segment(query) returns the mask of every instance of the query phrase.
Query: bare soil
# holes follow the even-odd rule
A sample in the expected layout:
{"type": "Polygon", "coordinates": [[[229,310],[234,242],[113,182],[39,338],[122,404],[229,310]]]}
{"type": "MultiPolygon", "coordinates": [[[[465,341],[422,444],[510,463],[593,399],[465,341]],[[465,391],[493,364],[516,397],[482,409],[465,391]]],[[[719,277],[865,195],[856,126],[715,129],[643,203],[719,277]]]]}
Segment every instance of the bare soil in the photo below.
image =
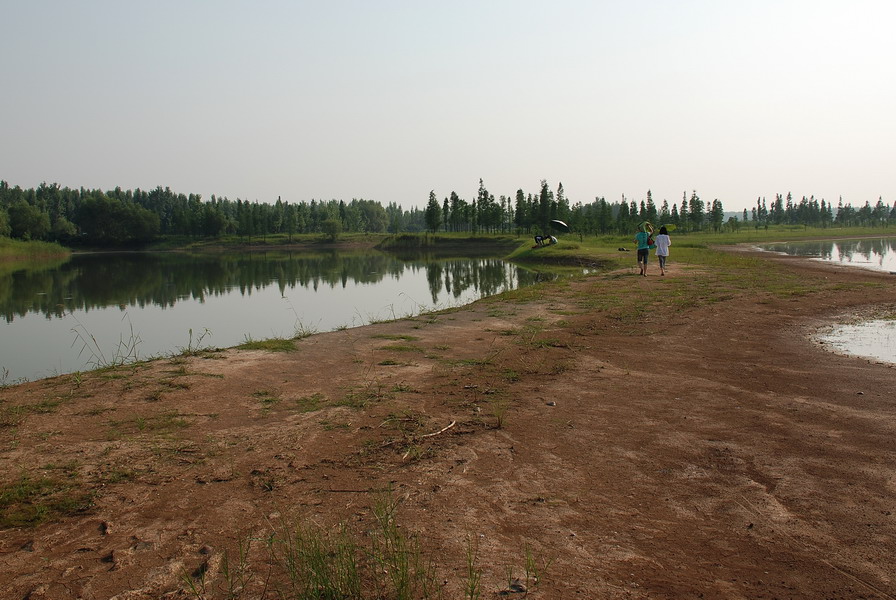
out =
{"type": "Polygon", "coordinates": [[[544,294],[519,300],[486,300],[449,312],[311,336],[297,341],[295,353],[226,350],[0,388],[0,479],[8,492],[15,483],[55,482],[40,498],[9,503],[6,518],[36,502],[62,498],[82,503],[73,510],[48,508],[44,523],[0,530],[0,597],[19,599],[187,598],[183,576],[204,568],[213,579],[225,550],[233,553],[240,540],[264,540],[284,518],[325,525],[345,523],[361,532],[370,525],[373,497],[387,488],[401,501],[398,518],[403,530],[419,535],[426,554],[435,558],[446,598],[464,598],[470,548],[476,549],[484,598],[523,597],[508,581],[523,577],[527,561],[539,566],[539,581],[529,580],[529,598],[645,599],[653,598],[846,599],[896,598],[896,372],[891,365],[830,353],[810,339],[813,329],[855,311],[893,307],[896,277],[762,254],[769,271],[800,279],[805,291],[791,295],[744,290],[711,269],[677,264],[673,255],[668,277],[640,277],[631,269],[546,287],[544,294]],[[623,298],[702,285],[713,284],[704,300],[685,303],[657,301],[638,313],[592,300],[609,285],[623,298]]]}

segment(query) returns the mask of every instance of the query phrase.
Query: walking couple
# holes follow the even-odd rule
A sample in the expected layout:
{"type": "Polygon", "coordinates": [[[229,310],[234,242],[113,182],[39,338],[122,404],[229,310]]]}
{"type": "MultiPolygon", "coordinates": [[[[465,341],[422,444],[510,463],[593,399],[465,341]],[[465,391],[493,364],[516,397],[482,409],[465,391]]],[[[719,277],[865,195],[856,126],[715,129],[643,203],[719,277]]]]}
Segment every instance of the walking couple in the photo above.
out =
{"type": "Polygon", "coordinates": [[[637,258],[641,276],[647,276],[647,270],[649,250],[656,248],[656,254],[659,264],[661,275],[665,277],[665,268],[671,242],[666,226],[661,227],[658,235],[654,238],[652,234],[653,230],[652,226],[648,225],[641,228],[636,234],[634,240],[637,244],[637,258]]]}

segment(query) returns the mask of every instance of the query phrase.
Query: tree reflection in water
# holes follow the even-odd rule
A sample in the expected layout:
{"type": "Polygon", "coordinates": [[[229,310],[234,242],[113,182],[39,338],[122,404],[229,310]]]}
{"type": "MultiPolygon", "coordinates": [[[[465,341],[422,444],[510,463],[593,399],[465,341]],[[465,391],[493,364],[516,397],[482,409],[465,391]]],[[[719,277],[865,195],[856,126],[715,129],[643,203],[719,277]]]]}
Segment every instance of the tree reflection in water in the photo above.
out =
{"type": "Polygon", "coordinates": [[[801,242],[787,242],[763,245],[763,249],[795,256],[799,256],[877,270],[892,272],[896,271],[896,238],[865,238],[861,239],[826,240],[801,242]]]}
{"type": "Polygon", "coordinates": [[[533,283],[541,276],[496,258],[400,260],[385,253],[371,252],[350,254],[334,251],[312,255],[298,252],[277,252],[226,254],[138,253],[93,254],[74,254],[68,262],[54,267],[24,269],[0,275],[0,309],[7,322],[29,313],[40,313],[49,318],[60,317],[73,310],[87,310],[110,306],[139,307],[150,305],[169,307],[185,300],[204,301],[207,297],[234,293],[251,295],[253,291],[276,285],[284,297],[291,288],[301,287],[317,291],[321,286],[345,288],[349,283],[374,284],[388,278],[399,278],[406,272],[425,271],[430,287],[432,303],[436,306],[443,290],[458,298],[469,289],[477,290],[480,297],[533,283]]]}
{"type": "Polygon", "coordinates": [[[76,254],[61,263],[0,270],[0,308],[6,323],[0,322],[0,369],[9,369],[11,378],[45,376],[49,364],[58,373],[89,367],[70,357],[58,358],[64,351],[71,354],[73,322],[109,345],[130,334],[122,322],[126,317],[142,340],[140,357],[174,353],[188,340],[188,332],[212,330],[214,346],[238,345],[243,339],[290,335],[291,317],[311,330],[326,330],[451,306],[531,284],[546,277],[497,258],[474,258],[398,257],[380,252],[327,252],[270,251],[249,253],[196,254],[180,253],[128,253],[76,254]],[[28,350],[14,345],[20,339],[29,339],[28,350]],[[284,314],[284,299],[289,303],[288,314],[284,314]]]}

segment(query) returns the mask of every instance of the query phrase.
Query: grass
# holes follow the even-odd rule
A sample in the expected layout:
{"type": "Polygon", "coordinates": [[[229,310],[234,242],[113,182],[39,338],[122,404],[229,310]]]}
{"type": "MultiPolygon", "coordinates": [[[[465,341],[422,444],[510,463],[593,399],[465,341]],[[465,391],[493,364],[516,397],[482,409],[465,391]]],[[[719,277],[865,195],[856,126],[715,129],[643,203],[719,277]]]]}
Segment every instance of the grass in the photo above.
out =
{"type": "Polygon", "coordinates": [[[149,415],[136,415],[130,418],[118,421],[110,420],[109,424],[113,437],[131,433],[158,433],[167,434],[189,426],[189,422],[184,415],[175,410],[168,410],[157,414],[149,415]]]}
{"type": "Polygon", "coordinates": [[[70,250],[55,243],[36,241],[24,241],[12,239],[4,236],[0,236],[0,263],[8,261],[17,261],[16,269],[22,267],[21,261],[25,261],[37,259],[41,260],[41,264],[45,264],[45,258],[65,258],[71,254],[70,250]]]}
{"type": "Polygon", "coordinates": [[[258,390],[252,394],[261,404],[263,409],[266,411],[271,409],[275,405],[281,401],[281,398],[273,392],[269,390],[258,390]]]}
{"type": "Polygon", "coordinates": [[[359,409],[365,408],[372,402],[378,402],[393,398],[393,393],[387,390],[381,382],[374,381],[369,383],[361,389],[353,390],[347,393],[342,400],[337,402],[335,406],[344,406],[359,409]]]}
{"type": "Polygon", "coordinates": [[[84,512],[92,506],[93,495],[91,491],[83,489],[76,474],[67,469],[61,475],[41,476],[21,475],[18,479],[0,487],[0,530],[15,527],[33,527],[47,521],[84,512]]]}
{"type": "Polygon", "coordinates": [[[319,393],[303,396],[295,400],[295,403],[300,412],[314,412],[323,408],[326,404],[327,399],[323,394],[319,393]]]}
{"type": "Polygon", "coordinates": [[[410,344],[391,344],[389,345],[383,346],[379,349],[382,350],[391,351],[396,352],[402,352],[425,353],[424,349],[418,346],[410,344]]]}
{"type": "Polygon", "coordinates": [[[405,334],[404,335],[388,334],[377,334],[370,336],[373,339],[383,339],[397,341],[418,341],[419,337],[414,336],[405,334]]]}
{"type": "Polygon", "coordinates": [[[254,340],[247,338],[245,342],[237,346],[238,349],[245,350],[262,350],[270,352],[292,352],[296,350],[294,339],[289,339],[278,337],[274,337],[263,340],[254,340]]]}
{"type": "MultiPolygon", "coordinates": [[[[477,537],[468,535],[466,563],[463,567],[444,574],[437,570],[435,557],[427,552],[421,537],[401,526],[398,519],[399,501],[391,490],[375,492],[371,509],[371,521],[362,532],[356,525],[338,523],[331,527],[306,521],[283,518],[272,525],[269,533],[263,537],[241,537],[235,547],[223,552],[215,569],[210,558],[203,559],[197,566],[184,569],[181,573],[182,589],[195,600],[226,598],[233,600],[268,597],[296,600],[415,600],[447,598],[445,574],[460,573],[461,578],[454,587],[463,591],[463,598],[476,600],[482,597],[484,585],[477,537]]],[[[537,588],[550,562],[538,560],[527,543],[522,561],[525,579],[512,579],[513,567],[508,567],[508,594],[524,589],[519,582],[524,581],[528,590],[537,588]]]]}

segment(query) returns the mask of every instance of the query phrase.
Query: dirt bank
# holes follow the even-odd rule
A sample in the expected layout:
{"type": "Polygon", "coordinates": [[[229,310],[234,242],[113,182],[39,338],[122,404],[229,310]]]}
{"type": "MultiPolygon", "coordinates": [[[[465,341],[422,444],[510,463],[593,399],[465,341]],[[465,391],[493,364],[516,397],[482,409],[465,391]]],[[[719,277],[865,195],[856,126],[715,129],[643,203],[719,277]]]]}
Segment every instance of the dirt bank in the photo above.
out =
{"type": "Polygon", "coordinates": [[[896,277],[763,254],[767,276],[798,283],[797,291],[751,291],[736,272],[672,263],[669,276],[640,278],[632,270],[589,277],[510,301],[489,300],[443,314],[323,334],[297,341],[296,353],[214,352],[79,376],[65,376],[0,390],[0,476],[5,485],[45,482],[42,494],[9,501],[5,519],[28,518],[30,502],[41,503],[50,518],[39,526],[0,530],[0,587],[12,598],[186,598],[182,576],[203,567],[220,576],[220,557],[242,540],[265,540],[283,515],[323,524],[342,522],[364,530],[375,492],[390,487],[401,502],[398,519],[405,531],[419,533],[426,553],[437,558],[447,599],[464,597],[468,550],[477,547],[483,598],[507,596],[509,576],[523,577],[528,557],[543,571],[532,598],[891,598],[896,596],[896,408],[893,367],[828,353],[805,335],[824,320],[862,307],[892,303],[896,277]]]}

